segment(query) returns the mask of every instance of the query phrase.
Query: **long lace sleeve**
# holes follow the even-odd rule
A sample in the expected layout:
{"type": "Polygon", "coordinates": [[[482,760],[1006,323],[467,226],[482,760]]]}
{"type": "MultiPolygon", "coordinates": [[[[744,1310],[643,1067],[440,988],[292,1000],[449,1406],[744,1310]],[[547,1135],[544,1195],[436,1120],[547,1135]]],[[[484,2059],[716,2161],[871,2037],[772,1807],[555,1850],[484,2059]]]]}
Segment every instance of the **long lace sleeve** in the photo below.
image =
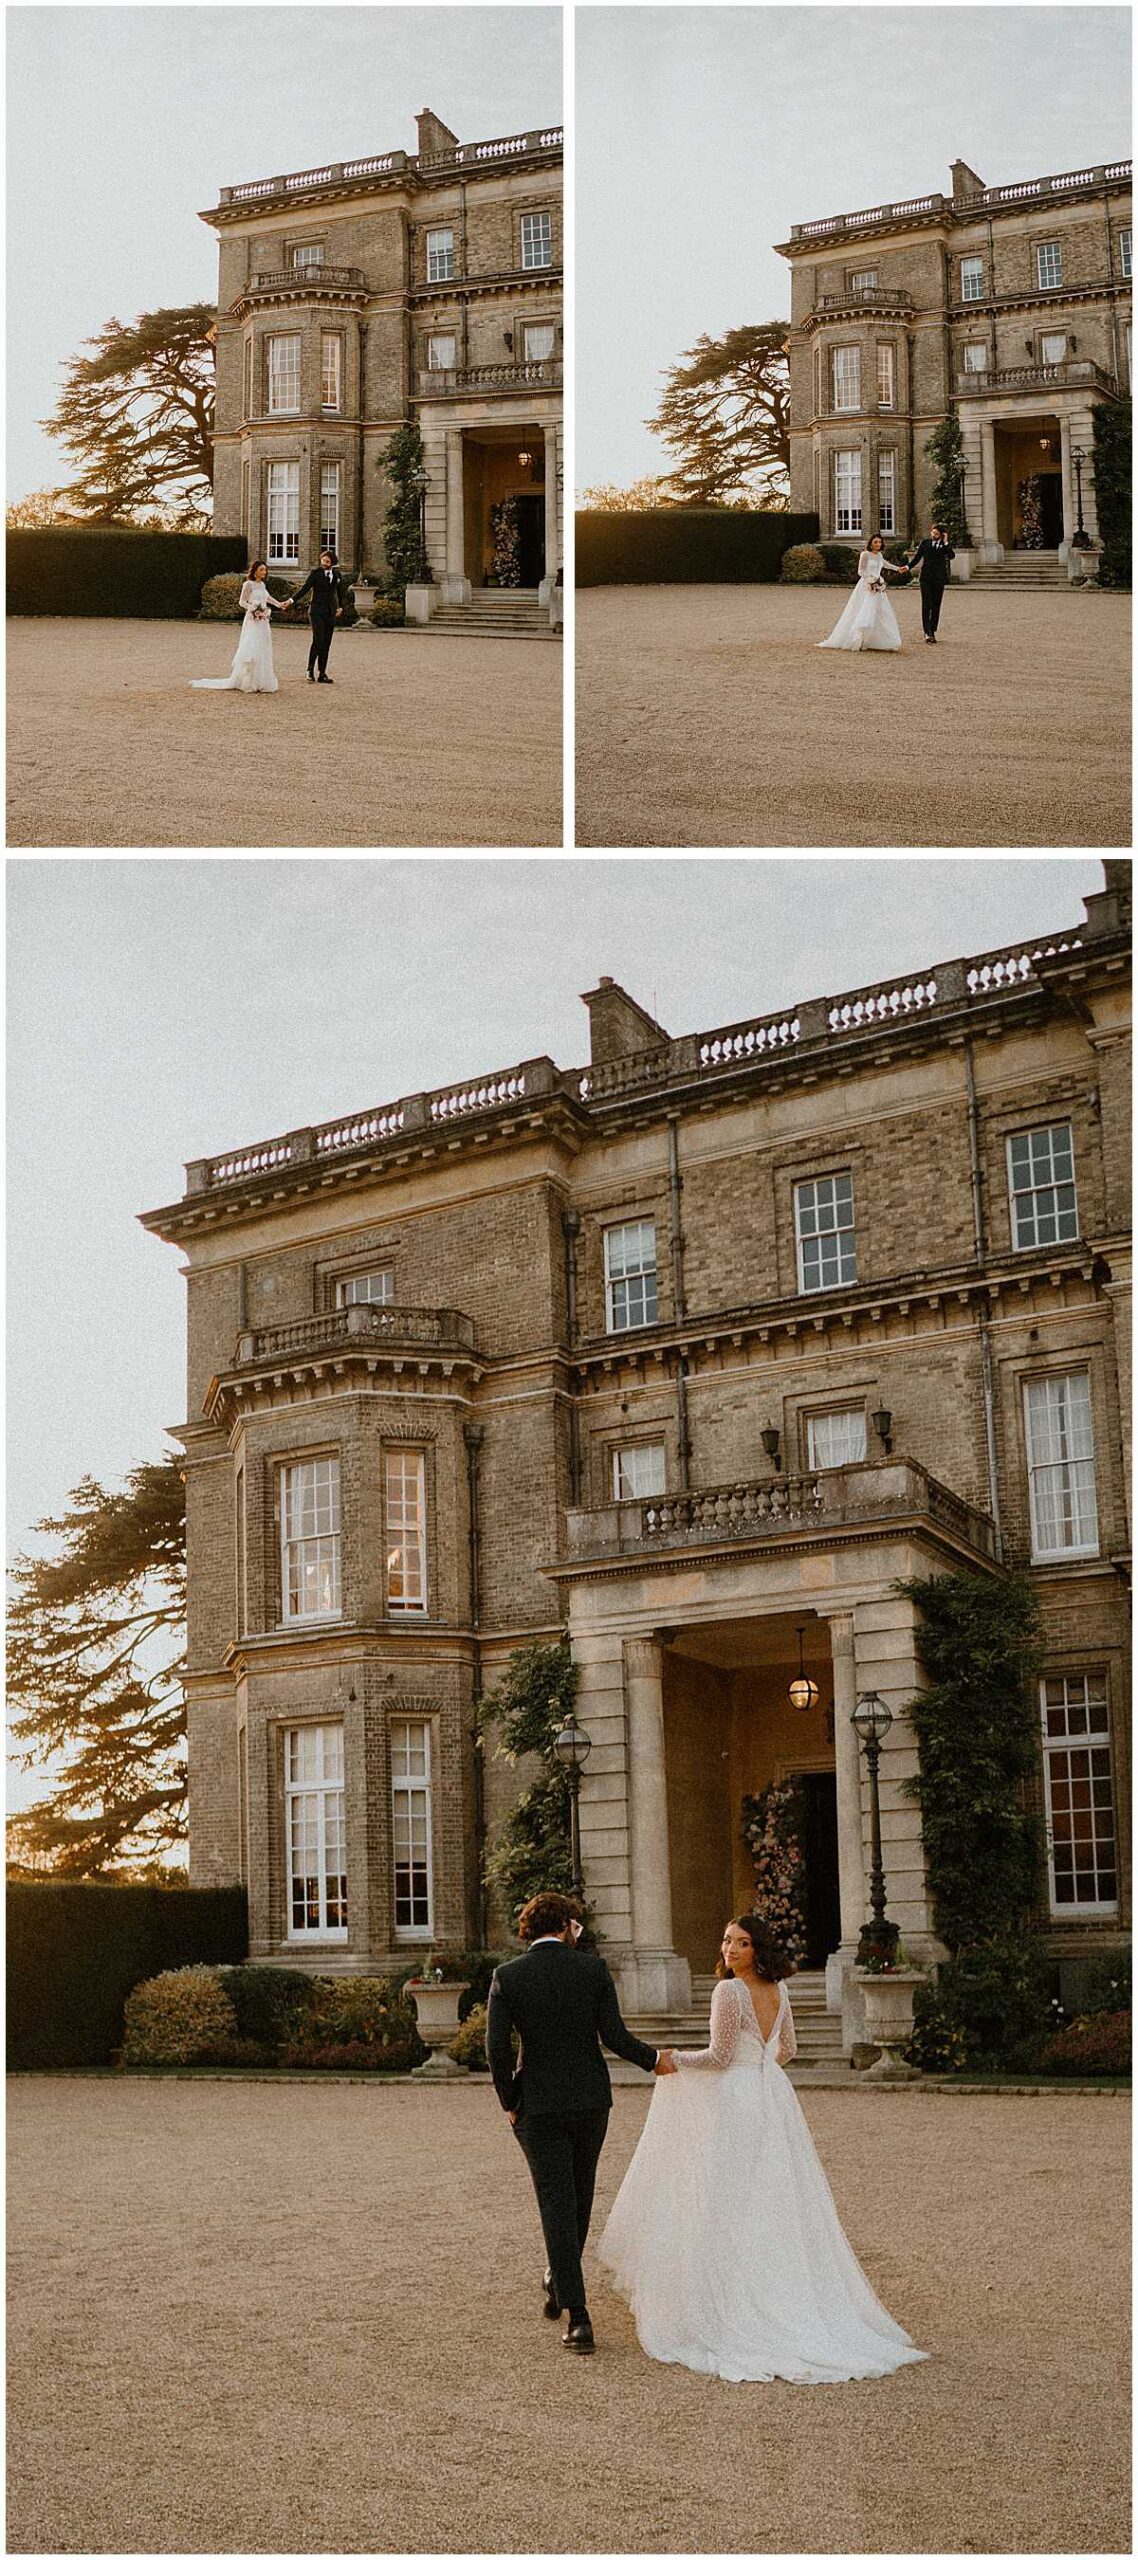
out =
{"type": "Polygon", "coordinates": [[[726,2069],[732,2061],[740,2033],[741,2015],[734,1981],[724,1980],[718,1984],[713,1992],[710,2015],[710,2041],[707,2048],[694,2051],[677,2051],[675,2057],[678,2067],[687,2069],[698,2068],[726,2069]]]}
{"type": "Polygon", "coordinates": [[[247,578],[243,583],[239,598],[239,607],[243,610],[247,610],[253,598],[254,591],[253,583],[247,578]]]}
{"type": "Polygon", "coordinates": [[[797,2050],[796,2032],[789,1997],[784,1988],[782,2010],[778,2033],[775,2058],[782,2065],[794,2060],[797,2050]]]}

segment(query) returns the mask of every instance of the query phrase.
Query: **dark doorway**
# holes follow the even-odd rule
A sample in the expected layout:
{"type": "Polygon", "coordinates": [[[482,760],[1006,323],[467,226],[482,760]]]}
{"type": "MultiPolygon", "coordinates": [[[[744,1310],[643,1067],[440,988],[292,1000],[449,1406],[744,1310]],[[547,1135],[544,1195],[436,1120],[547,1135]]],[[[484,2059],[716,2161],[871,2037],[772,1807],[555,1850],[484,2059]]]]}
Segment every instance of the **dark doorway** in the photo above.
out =
{"type": "Polygon", "coordinates": [[[524,588],[537,588],[545,574],[545,494],[527,494],[516,496],[520,585],[524,588]]]}
{"type": "Polygon", "coordinates": [[[831,1771],[801,1773],[799,1781],[802,1790],[807,1944],[804,1964],[810,1968],[820,1968],[842,1940],[838,1875],[838,1842],[835,1774],[831,1771]]]}
{"type": "Polygon", "coordinates": [[[1063,538],[1062,477],[1060,472],[1043,472],[1039,477],[1040,525],[1043,537],[1042,548],[1049,550],[1057,550],[1063,538]]]}

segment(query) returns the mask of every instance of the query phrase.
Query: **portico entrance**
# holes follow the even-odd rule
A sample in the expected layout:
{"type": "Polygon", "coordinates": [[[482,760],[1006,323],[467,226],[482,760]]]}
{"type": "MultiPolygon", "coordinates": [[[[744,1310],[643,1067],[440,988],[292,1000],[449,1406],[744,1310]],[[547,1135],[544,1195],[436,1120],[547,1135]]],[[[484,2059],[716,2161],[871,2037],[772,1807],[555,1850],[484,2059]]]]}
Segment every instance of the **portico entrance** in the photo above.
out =
{"type": "Polygon", "coordinates": [[[808,1935],[805,1962],[820,1968],[841,1943],[836,1798],[832,1662],[826,1623],[800,1616],[723,1623],[676,1635],[660,1645],[674,1946],[698,1978],[712,1971],[726,1918],[751,1908],[755,1894],[753,1857],[743,1829],[744,1801],[785,1780],[797,1781],[802,1819],[803,1883],[808,1935]],[[797,1625],[803,1625],[806,1671],[820,1693],[812,1709],[796,1714],[787,1694],[798,1669],[797,1625]]]}
{"type": "Polygon", "coordinates": [[[473,589],[503,584],[536,590],[546,573],[546,447],[543,429],[537,425],[492,428],[462,435],[465,574],[473,589]],[[518,574],[514,579],[500,573],[502,549],[513,552],[518,574]]]}
{"type": "Polygon", "coordinates": [[[1006,550],[1058,552],[1064,533],[1061,426],[1058,417],[1042,417],[1036,422],[995,428],[996,489],[998,538],[1006,550]]]}

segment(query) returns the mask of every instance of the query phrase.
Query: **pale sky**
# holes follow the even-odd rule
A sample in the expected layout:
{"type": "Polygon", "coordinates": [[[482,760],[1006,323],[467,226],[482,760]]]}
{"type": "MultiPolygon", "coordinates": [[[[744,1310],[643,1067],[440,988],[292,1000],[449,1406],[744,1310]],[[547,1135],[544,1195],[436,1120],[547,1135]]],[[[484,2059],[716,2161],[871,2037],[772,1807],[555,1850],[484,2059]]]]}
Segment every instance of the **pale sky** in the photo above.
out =
{"type": "Polygon", "coordinates": [[[8,9],[8,498],[66,481],[71,472],[66,450],[36,425],[54,409],[64,365],[112,316],[127,323],[144,310],[215,299],[217,237],[197,218],[225,185],[395,148],[415,151],[415,112],[430,106],[464,141],[489,139],[560,120],[562,25],[557,5],[508,7],[200,6],[171,7],[15,7],[8,9]]]}
{"type": "Polygon", "coordinates": [[[1130,154],[1131,11],[1126,7],[723,7],[699,6],[577,10],[577,486],[663,473],[668,451],[643,423],[658,405],[664,373],[702,334],[790,315],[789,266],[773,252],[795,223],[935,191],[951,194],[951,160],[962,157],[992,186],[1111,161],[1130,154]]]}

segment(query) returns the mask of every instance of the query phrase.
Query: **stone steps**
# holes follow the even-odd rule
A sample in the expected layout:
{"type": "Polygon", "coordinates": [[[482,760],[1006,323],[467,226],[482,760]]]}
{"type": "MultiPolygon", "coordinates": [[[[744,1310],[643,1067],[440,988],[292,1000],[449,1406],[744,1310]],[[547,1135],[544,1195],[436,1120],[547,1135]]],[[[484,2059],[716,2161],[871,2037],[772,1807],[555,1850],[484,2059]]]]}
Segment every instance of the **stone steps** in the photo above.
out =
{"type": "MultiPolygon", "coordinates": [[[[827,2010],[824,1973],[809,1971],[792,1977],[789,1986],[795,2021],[799,2064],[809,2067],[847,2068],[842,2056],[842,2024],[840,2014],[827,2010]]],[[[685,2012],[638,2014],[627,2021],[635,2032],[647,2042],[688,2050],[706,2045],[711,1997],[715,1976],[694,1976],[692,1986],[692,2007],[685,2012]]]]}
{"type": "Polygon", "coordinates": [[[557,639],[562,635],[550,626],[548,608],[539,604],[536,590],[480,590],[476,591],[469,604],[440,605],[426,624],[411,626],[429,633],[484,637],[557,639]]]}

